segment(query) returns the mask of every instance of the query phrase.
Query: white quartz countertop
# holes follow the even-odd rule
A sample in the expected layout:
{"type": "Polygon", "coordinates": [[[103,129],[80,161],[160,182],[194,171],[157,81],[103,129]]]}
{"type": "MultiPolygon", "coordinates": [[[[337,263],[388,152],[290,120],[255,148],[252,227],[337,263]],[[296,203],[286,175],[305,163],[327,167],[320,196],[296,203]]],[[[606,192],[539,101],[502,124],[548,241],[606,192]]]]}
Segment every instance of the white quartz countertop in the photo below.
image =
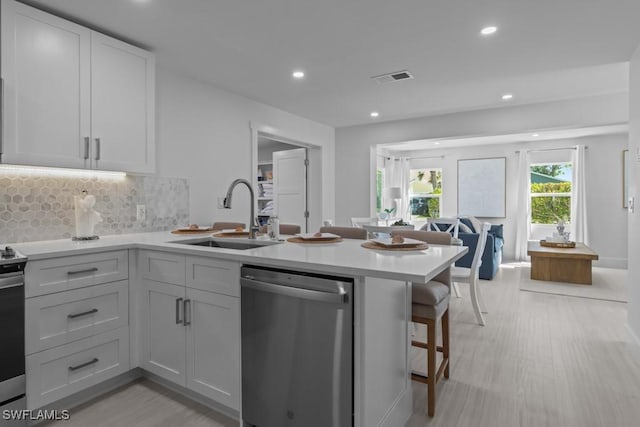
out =
{"type": "MultiPolygon", "coordinates": [[[[96,241],[84,242],[74,242],[69,239],[22,243],[11,245],[16,249],[26,255],[31,261],[42,259],[120,249],[145,249],[178,252],[191,255],[206,256],[237,261],[247,264],[259,265],[351,276],[366,276],[407,281],[423,282],[429,280],[467,252],[468,248],[460,246],[442,246],[430,245],[428,249],[421,251],[392,251],[372,250],[361,247],[362,240],[345,239],[340,243],[314,244],[302,244],[286,242],[245,250],[238,250],[185,245],[177,242],[209,237],[211,234],[195,235],[175,235],[168,232],[155,232],[105,236],[96,241]]],[[[223,239],[224,240],[243,241],[247,239],[223,239]]]]}

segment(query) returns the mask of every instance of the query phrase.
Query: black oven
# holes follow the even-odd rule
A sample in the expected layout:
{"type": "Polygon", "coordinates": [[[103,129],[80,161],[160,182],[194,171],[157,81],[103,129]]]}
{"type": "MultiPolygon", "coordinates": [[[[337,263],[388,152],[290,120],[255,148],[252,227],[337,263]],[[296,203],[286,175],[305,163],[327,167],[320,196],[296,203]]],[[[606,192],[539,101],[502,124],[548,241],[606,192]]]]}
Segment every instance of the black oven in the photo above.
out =
{"type": "Polygon", "coordinates": [[[24,420],[12,420],[6,419],[5,415],[12,411],[26,409],[25,354],[25,311],[24,269],[27,259],[11,251],[7,256],[4,251],[0,251],[3,255],[0,259],[0,386],[0,426],[24,425],[24,420]]]}

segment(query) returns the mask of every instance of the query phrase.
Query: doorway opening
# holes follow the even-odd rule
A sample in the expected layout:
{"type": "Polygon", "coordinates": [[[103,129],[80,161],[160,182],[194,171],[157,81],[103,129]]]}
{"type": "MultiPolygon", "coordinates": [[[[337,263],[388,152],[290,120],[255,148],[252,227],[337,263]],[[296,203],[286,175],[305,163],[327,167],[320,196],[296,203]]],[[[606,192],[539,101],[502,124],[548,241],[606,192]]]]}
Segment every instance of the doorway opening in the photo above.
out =
{"type": "Polygon", "coordinates": [[[319,227],[322,208],[321,165],[321,147],[293,140],[254,128],[253,137],[253,181],[256,198],[256,211],[259,225],[265,225],[271,216],[277,216],[281,224],[293,224],[300,225],[302,232],[319,227]]]}

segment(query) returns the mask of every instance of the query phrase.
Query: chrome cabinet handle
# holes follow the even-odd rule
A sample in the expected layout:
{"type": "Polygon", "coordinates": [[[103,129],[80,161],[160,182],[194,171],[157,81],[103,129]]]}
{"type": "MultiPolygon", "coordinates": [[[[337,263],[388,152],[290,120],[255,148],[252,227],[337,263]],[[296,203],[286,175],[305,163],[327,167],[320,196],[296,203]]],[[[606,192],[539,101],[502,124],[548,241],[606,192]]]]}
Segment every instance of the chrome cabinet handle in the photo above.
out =
{"type": "Polygon", "coordinates": [[[184,315],[185,319],[184,321],[184,325],[187,326],[191,325],[191,301],[190,299],[186,299],[185,301],[184,299],[184,315]]]}
{"type": "Polygon", "coordinates": [[[175,317],[176,315],[175,321],[178,325],[183,323],[183,319],[180,318],[180,307],[182,304],[183,298],[177,298],[176,301],[176,312],[175,317]]]}
{"type": "Polygon", "coordinates": [[[96,154],[95,159],[96,161],[100,160],[101,156],[101,143],[100,138],[95,138],[96,146],[96,154]]]}
{"type": "Polygon", "coordinates": [[[73,319],[84,316],[96,313],[99,311],[97,308],[93,308],[93,309],[83,312],[74,314],[70,314],[67,316],[69,319],[73,319]]]}
{"type": "Polygon", "coordinates": [[[98,270],[98,268],[96,267],[95,267],[87,269],[74,271],[69,271],[68,270],[67,275],[75,275],[79,274],[97,272],[98,270]]]}
{"type": "Polygon", "coordinates": [[[90,139],[89,137],[88,137],[84,137],[84,159],[87,160],[89,159],[90,139]]]}
{"type": "Polygon", "coordinates": [[[70,366],[68,367],[69,371],[75,371],[84,367],[85,367],[89,366],[98,362],[100,360],[97,358],[93,358],[93,359],[87,362],[79,364],[80,365],[70,366]]]}

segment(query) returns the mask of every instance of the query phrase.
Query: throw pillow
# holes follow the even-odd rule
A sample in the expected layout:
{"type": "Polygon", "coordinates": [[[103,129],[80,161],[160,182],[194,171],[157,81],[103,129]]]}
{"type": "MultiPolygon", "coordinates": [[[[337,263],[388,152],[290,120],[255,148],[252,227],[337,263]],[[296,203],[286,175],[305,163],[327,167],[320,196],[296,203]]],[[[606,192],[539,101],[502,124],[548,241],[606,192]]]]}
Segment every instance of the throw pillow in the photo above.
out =
{"type": "Polygon", "coordinates": [[[469,233],[473,233],[473,232],[470,227],[461,221],[459,225],[459,232],[469,233]]]}
{"type": "Polygon", "coordinates": [[[461,225],[464,224],[470,231],[467,232],[474,233],[475,233],[475,231],[473,225],[469,219],[470,218],[465,217],[461,217],[460,220],[461,225]]]}
{"type": "Polygon", "coordinates": [[[470,222],[471,222],[476,233],[479,233],[482,229],[483,223],[475,217],[473,216],[468,216],[470,222]]]}

